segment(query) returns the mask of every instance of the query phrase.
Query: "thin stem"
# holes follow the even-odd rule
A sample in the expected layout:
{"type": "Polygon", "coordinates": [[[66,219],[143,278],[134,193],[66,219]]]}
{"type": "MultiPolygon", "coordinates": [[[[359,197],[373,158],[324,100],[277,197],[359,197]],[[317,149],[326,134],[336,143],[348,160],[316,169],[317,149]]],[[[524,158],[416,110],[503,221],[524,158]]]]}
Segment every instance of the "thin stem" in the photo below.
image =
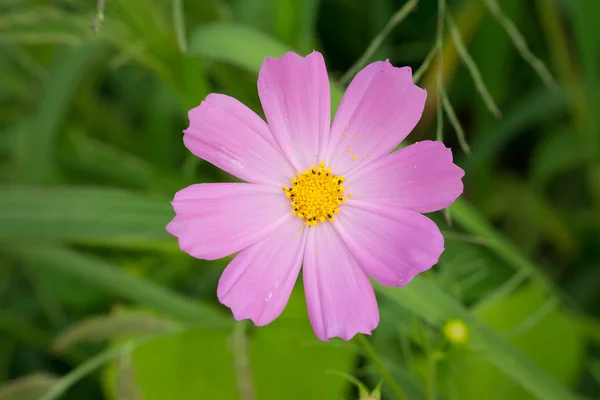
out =
{"type": "Polygon", "coordinates": [[[387,24],[381,32],[374,38],[358,61],[346,72],[340,80],[341,83],[345,83],[361,69],[368,61],[370,57],[374,54],[391,31],[407,17],[409,13],[415,9],[419,0],[410,0],[392,16],[387,24]]]}
{"type": "Polygon", "coordinates": [[[104,11],[105,1],[103,0],[98,0],[97,3],[97,13],[95,19],[94,19],[92,28],[94,32],[94,33],[98,33],[104,20],[104,11]]]}
{"type": "Polygon", "coordinates": [[[126,345],[113,348],[107,350],[90,359],[63,377],[55,384],[40,398],[37,400],[55,400],[60,398],[71,387],[81,379],[120,355],[125,346],[130,346],[131,344],[126,344],[126,345]]]}
{"type": "Polygon", "coordinates": [[[485,237],[473,235],[465,233],[447,230],[443,230],[442,232],[445,239],[465,242],[475,244],[482,246],[489,246],[489,241],[485,237]]]}
{"type": "Polygon", "coordinates": [[[390,387],[395,394],[397,399],[404,400],[408,400],[408,399],[400,387],[383,364],[377,355],[375,350],[369,340],[362,334],[357,334],[357,339],[361,344],[364,349],[366,354],[371,361],[375,366],[385,381],[390,387]]]}
{"type": "Polygon", "coordinates": [[[435,400],[437,396],[437,387],[436,383],[437,379],[437,362],[432,355],[433,354],[428,354],[427,359],[428,370],[429,374],[427,382],[427,400],[435,400]]]}
{"type": "Polygon", "coordinates": [[[245,321],[234,323],[232,339],[232,348],[234,360],[234,368],[236,375],[239,394],[242,400],[253,400],[256,398],[252,382],[252,377],[248,352],[247,325],[245,321]]]}
{"type": "Polygon", "coordinates": [[[172,0],[172,11],[173,23],[175,30],[177,42],[179,49],[183,54],[187,53],[187,49],[186,28],[184,14],[183,4],[182,0],[172,0]]]}
{"type": "Polygon", "coordinates": [[[136,349],[157,339],[168,336],[170,334],[160,334],[129,341],[119,346],[109,348],[97,355],[89,359],[60,379],[41,397],[37,400],[57,400],[73,386],[83,378],[109,362],[124,354],[131,353],[136,349]]]}
{"type": "Polygon", "coordinates": [[[519,270],[509,279],[500,286],[493,292],[488,296],[486,297],[473,307],[473,311],[479,313],[486,309],[500,300],[504,298],[516,290],[531,274],[526,270],[519,270]]]}
{"type": "Polygon", "coordinates": [[[438,60],[437,79],[437,119],[436,140],[443,141],[443,129],[442,96],[443,74],[443,43],[444,21],[444,17],[446,5],[445,0],[438,0],[437,32],[436,39],[436,44],[438,60]]]}
{"type": "Polygon", "coordinates": [[[433,48],[432,48],[417,71],[413,74],[413,80],[415,84],[419,82],[422,77],[422,76],[427,70],[430,64],[433,59],[438,53],[438,51],[439,47],[437,41],[435,45],[433,48]]]}
{"type": "Polygon", "coordinates": [[[521,56],[534,70],[542,80],[544,84],[557,93],[559,88],[554,78],[547,68],[544,63],[531,52],[524,37],[517,28],[515,24],[504,13],[497,1],[498,0],[483,0],[490,13],[504,28],[516,49],[521,56]]]}
{"type": "Polygon", "coordinates": [[[481,74],[475,62],[469,53],[460,33],[451,14],[447,12],[446,17],[450,34],[457,52],[463,62],[467,68],[469,72],[477,90],[492,114],[497,118],[501,117],[501,112],[489,92],[484,82],[481,74]]]}
{"type": "Polygon", "coordinates": [[[449,100],[443,84],[439,88],[439,92],[441,93],[442,101],[443,108],[451,124],[454,128],[460,145],[465,154],[470,155],[471,151],[469,146],[466,140],[464,131],[461,125],[449,100]]]}

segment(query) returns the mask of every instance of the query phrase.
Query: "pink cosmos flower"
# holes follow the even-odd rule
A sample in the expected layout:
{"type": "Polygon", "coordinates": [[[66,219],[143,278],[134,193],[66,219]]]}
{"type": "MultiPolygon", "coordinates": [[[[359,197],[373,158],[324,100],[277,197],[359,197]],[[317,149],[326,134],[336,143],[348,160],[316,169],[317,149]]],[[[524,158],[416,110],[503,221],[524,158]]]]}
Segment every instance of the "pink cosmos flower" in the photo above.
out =
{"type": "Polygon", "coordinates": [[[389,154],[415,127],[424,109],[426,92],[413,84],[411,68],[394,68],[388,61],[372,63],[357,74],[345,93],[332,125],[330,121],[330,88],[324,60],[320,53],[314,52],[304,58],[289,52],[279,59],[267,58],[261,68],[258,80],[258,92],[268,123],[233,97],[211,93],[200,105],[189,112],[190,126],[185,132],[184,143],[192,153],[248,183],[209,183],[192,185],[177,193],[172,204],[177,214],[166,229],[178,238],[181,249],[196,258],[214,260],[239,252],[220,277],[217,294],[220,301],[231,309],[236,320],[250,319],[258,326],[266,325],[279,316],[285,307],[302,266],[309,318],[317,337],[323,341],[336,336],[348,340],[358,333],[370,334],[379,322],[378,306],[369,277],[386,286],[404,286],[416,275],[434,265],[443,251],[444,239],[434,222],[420,214],[447,208],[462,192],[462,170],[453,164],[451,151],[440,142],[424,141],[389,154]]]}

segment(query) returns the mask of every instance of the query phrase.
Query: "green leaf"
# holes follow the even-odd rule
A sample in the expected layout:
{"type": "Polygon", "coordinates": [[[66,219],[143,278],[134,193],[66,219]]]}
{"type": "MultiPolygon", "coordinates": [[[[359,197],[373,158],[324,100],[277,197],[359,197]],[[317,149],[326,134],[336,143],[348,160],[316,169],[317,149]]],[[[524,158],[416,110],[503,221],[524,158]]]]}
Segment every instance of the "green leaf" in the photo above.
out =
{"type": "Polygon", "coordinates": [[[0,240],[48,239],[68,240],[76,242],[96,242],[125,246],[153,248],[158,244],[166,248],[176,249],[176,241],[164,230],[173,215],[168,199],[141,195],[131,192],[105,188],[57,187],[0,187],[0,240]]]}
{"type": "MultiPolygon", "coordinates": [[[[224,331],[208,331],[196,329],[190,329],[178,334],[161,337],[133,350],[131,354],[131,367],[135,372],[136,382],[143,399],[148,400],[161,400],[168,399],[187,400],[209,398],[235,399],[237,393],[233,363],[233,355],[229,349],[229,333],[224,331]]],[[[115,398],[114,388],[117,370],[115,365],[111,365],[106,371],[105,382],[105,390],[110,398],[115,398]]]]}
{"type": "Polygon", "coordinates": [[[555,178],[559,174],[563,174],[578,167],[585,165],[590,161],[586,154],[581,152],[579,143],[574,138],[574,133],[570,130],[565,129],[550,134],[535,148],[530,167],[532,183],[538,188],[543,188],[555,178]]]}
{"type": "MultiPolygon", "coordinates": [[[[159,400],[168,399],[189,400],[202,398],[229,399],[281,399],[284,392],[286,400],[335,399],[342,396],[346,383],[326,371],[333,370],[350,373],[357,358],[352,348],[321,343],[316,338],[307,318],[304,297],[300,291],[295,291],[281,317],[268,326],[255,328],[247,336],[244,330],[234,329],[234,333],[191,329],[179,334],[161,338],[134,350],[132,354],[132,365],[142,396],[146,400],[159,400]],[[240,396],[242,390],[246,395],[240,396]]],[[[111,388],[116,372],[113,365],[107,372],[106,387],[108,393],[114,395],[111,388]]]]}
{"type": "Polygon", "coordinates": [[[8,12],[4,12],[2,16],[2,30],[0,30],[0,43],[23,44],[58,44],[79,45],[92,36],[92,32],[90,28],[91,16],[88,20],[85,16],[74,16],[52,7],[33,7],[29,4],[19,2],[19,4],[8,12]],[[25,7],[20,10],[18,6],[25,7]]]}
{"type": "MultiPolygon", "coordinates": [[[[569,3],[572,8],[571,16],[575,35],[576,43],[579,50],[578,55],[580,56],[583,75],[585,80],[584,88],[587,92],[588,101],[592,110],[597,109],[600,104],[600,94],[598,90],[600,86],[600,79],[597,73],[600,67],[600,57],[597,50],[600,45],[600,39],[597,34],[597,19],[594,17],[600,14],[600,4],[597,2],[589,2],[581,1],[569,3]]],[[[596,127],[600,125],[600,117],[598,113],[594,113],[596,127]]]]}
{"type": "Polygon", "coordinates": [[[92,287],[154,309],[181,321],[212,329],[220,329],[231,326],[231,319],[227,317],[210,306],[187,299],[160,286],[128,274],[124,270],[117,267],[95,257],[59,246],[37,245],[32,243],[25,245],[14,245],[5,251],[21,259],[30,262],[38,268],[44,268],[53,272],[78,279],[92,287]]]}
{"type": "Polygon", "coordinates": [[[326,372],[330,370],[351,373],[356,360],[356,355],[353,349],[340,340],[333,340],[328,344],[320,342],[316,337],[307,318],[306,306],[302,290],[298,287],[293,293],[282,315],[267,327],[258,328],[252,332],[250,343],[251,365],[258,399],[281,399],[281,393],[285,393],[285,398],[291,400],[322,399],[339,399],[342,395],[347,383],[326,372]]]}
{"type": "MultiPolygon", "coordinates": [[[[167,176],[156,168],[156,162],[153,164],[113,145],[93,138],[83,132],[73,132],[68,138],[67,146],[60,159],[62,165],[87,176],[100,177],[115,186],[123,186],[133,189],[141,189],[153,192],[173,192],[182,186],[181,182],[167,176]]],[[[155,143],[162,145],[162,138],[156,138],[155,143]]],[[[152,155],[158,152],[152,148],[152,155]]],[[[164,129],[161,136],[166,137],[164,129]]]]}
{"type": "Polygon", "coordinates": [[[199,27],[193,33],[190,40],[189,53],[209,60],[225,62],[257,73],[265,58],[270,57],[280,57],[290,50],[290,49],[266,34],[245,26],[229,24],[212,24],[199,27]]]}
{"type": "Polygon", "coordinates": [[[569,222],[544,195],[544,193],[526,182],[509,176],[510,177],[497,177],[496,182],[497,194],[489,202],[488,210],[492,210],[488,215],[504,216],[504,229],[511,238],[525,251],[531,253],[535,251],[540,242],[549,243],[560,253],[566,255],[576,253],[580,245],[569,227],[569,222]]]}
{"type": "Polygon", "coordinates": [[[512,243],[500,233],[496,231],[492,225],[474,208],[464,200],[458,199],[450,208],[452,216],[459,226],[468,232],[477,236],[480,236],[488,241],[490,250],[500,259],[517,270],[522,271],[534,279],[551,293],[557,297],[561,292],[536,265],[531,262],[516,245],[512,243]]]}
{"type": "MultiPolygon", "coordinates": [[[[215,24],[199,27],[192,35],[189,47],[189,54],[198,56],[204,59],[229,63],[238,67],[257,73],[266,57],[280,57],[287,52],[292,50],[269,36],[253,29],[247,27],[230,24],[215,24]]],[[[337,108],[342,96],[342,90],[333,82],[331,88],[332,114],[337,108]]]]}
{"type": "Polygon", "coordinates": [[[275,29],[276,35],[282,42],[294,47],[308,52],[312,48],[313,36],[315,31],[316,15],[318,10],[319,0],[306,0],[301,2],[293,0],[272,0],[271,2],[274,8],[275,24],[275,29]]]}
{"type": "MultiPolygon", "coordinates": [[[[508,335],[512,344],[558,381],[569,386],[573,384],[580,370],[585,349],[584,338],[574,322],[558,308],[537,318],[539,310],[543,308],[546,300],[540,291],[530,286],[494,304],[480,313],[481,319],[495,329],[508,335]],[[558,349],[550,352],[549,349],[558,349]]],[[[477,352],[472,357],[453,378],[462,399],[468,400],[473,399],[532,399],[533,397],[490,362],[483,359],[475,359],[477,352]]],[[[459,359],[452,359],[451,363],[460,363],[459,359]]],[[[452,368],[461,368],[455,364],[452,368]]]]}
{"type": "Polygon", "coordinates": [[[464,165],[465,172],[473,183],[471,186],[477,197],[484,193],[493,191],[491,178],[493,167],[501,152],[505,150],[517,136],[526,133],[528,128],[547,121],[549,115],[557,115],[564,111],[566,107],[565,97],[562,93],[556,94],[544,89],[531,92],[520,99],[504,114],[502,118],[476,136],[469,142],[473,154],[458,165],[464,165]]]}

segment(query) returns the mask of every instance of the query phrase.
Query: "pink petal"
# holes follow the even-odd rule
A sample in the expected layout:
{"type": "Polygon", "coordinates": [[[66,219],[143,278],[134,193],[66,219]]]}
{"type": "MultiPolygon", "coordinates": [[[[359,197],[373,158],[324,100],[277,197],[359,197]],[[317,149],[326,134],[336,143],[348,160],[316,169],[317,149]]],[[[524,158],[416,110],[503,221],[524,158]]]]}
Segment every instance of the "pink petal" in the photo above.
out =
{"type": "Polygon", "coordinates": [[[288,183],[290,177],[296,173],[279,150],[267,125],[258,115],[234,98],[219,94],[210,94],[200,105],[189,112],[190,127],[185,130],[184,141],[187,148],[195,155],[211,163],[229,173],[248,182],[281,186],[288,183]]]}
{"type": "Polygon", "coordinates": [[[411,68],[394,68],[389,61],[372,63],[359,72],[353,80],[344,95],[332,125],[330,140],[324,160],[330,164],[337,175],[344,175],[355,169],[363,166],[392,151],[413,129],[422,115],[426,98],[426,91],[413,84],[411,68]]]}
{"type": "Polygon", "coordinates": [[[350,205],[362,202],[370,202],[378,204],[387,204],[402,208],[407,208],[421,213],[437,211],[450,205],[463,192],[463,185],[461,179],[465,172],[453,163],[451,150],[445,147],[442,142],[426,141],[411,145],[389,155],[382,157],[347,177],[345,185],[347,193],[352,193],[352,198],[346,203],[350,205]]]}
{"type": "Polygon", "coordinates": [[[243,249],[263,239],[281,225],[286,217],[291,216],[289,202],[281,189],[271,186],[242,183],[209,183],[192,185],[176,193],[172,204],[177,215],[167,226],[167,230],[178,238],[180,249],[197,258],[211,260],[221,258],[243,249]]]}
{"type": "Polygon", "coordinates": [[[379,283],[388,286],[404,286],[417,274],[430,268],[436,263],[444,249],[444,239],[435,223],[426,217],[414,211],[387,206],[368,203],[363,203],[361,208],[346,205],[340,209],[340,213],[334,226],[363,270],[379,283]]]}
{"type": "Polygon", "coordinates": [[[300,269],[306,237],[307,230],[300,231],[303,222],[289,214],[285,223],[269,236],[257,243],[240,252],[227,267],[220,279],[217,292],[220,301],[231,309],[236,320],[250,319],[258,326],[263,326],[271,322],[279,316],[285,307],[292,291],[300,269]]]}
{"type": "Polygon", "coordinates": [[[341,239],[328,222],[315,227],[311,227],[308,235],[304,258],[303,274],[309,317],[314,330],[318,338],[325,341],[333,337],[340,337],[345,340],[349,340],[358,333],[370,334],[379,322],[379,314],[376,300],[372,286],[366,274],[361,270],[341,239]]]}
{"type": "Polygon", "coordinates": [[[318,155],[328,139],[330,124],[330,90],[326,68],[322,55],[316,51],[303,58],[291,51],[279,59],[267,58],[260,69],[258,81],[258,90],[260,98],[268,123],[279,146],[296,170],[303,170],[319,163],[318,155]]]}

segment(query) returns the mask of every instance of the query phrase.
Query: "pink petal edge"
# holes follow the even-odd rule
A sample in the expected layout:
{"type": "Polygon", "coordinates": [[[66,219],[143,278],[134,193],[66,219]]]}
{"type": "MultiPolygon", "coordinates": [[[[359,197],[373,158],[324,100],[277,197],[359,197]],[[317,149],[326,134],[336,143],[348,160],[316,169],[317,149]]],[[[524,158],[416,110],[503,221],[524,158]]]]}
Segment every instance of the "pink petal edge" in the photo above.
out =
{"type": "Polygon", "coordinates": [[[290,214],[290,207],[280,188],[269,186],[244,183],[207,183],[192,185],[178,192],[172,203],[176,216],[165,229],[178,238],[181,249],[196,258],[211,260],[221,258],[241,250],[261,240],[281,225],[290,214]]]}
{"type": "Polygon", "coordinates": [[[300,231],[303,222],[289,214],[284,224],[264,239],[240,252],[227,267],[220,278],[217,292],[220,302],[230,308],[236,320],[250,319],[258,326],[267,325],[279,316],[286,306],[300,270],[307,230],[300,231]]]}
{"type": "Polygon", "coordinates": [[[325,223],[317,227],[311,227],[308,235],[304,258],[303,277],[309,317],[315,333],[319,339],[326,341],[333,337],[340,337],[345,340],[349,340],[358,333],[369,334],[376,328],[379,322],[379,312],[373,288],[367,276],[359,267],[357,263],[346,247],[342,240],[329,224],[325,223]]]}
{"type": "Polygon", "coordinates": [[[374,204],[388,204],[396,207],[409,209],[422,213],[433,212],[447,207],[454,202],[463,191],[463,185],[461,179],[464,175],[464,171],[452,162],[452,152],[442,142],[424,141],[403,148],[389,155],[382,157],[347,177],[345,184],[347,193],[352,193],[352,199],[348,199],[348,205],[370,202],[374,204]]]}
{"type": "Polygon", "coordinates": [[[344,241],[362,269],[376,281],[386,286],[404,286],[413,279],[416,275],[429,269],[437,262],[444,249],[444,239],[435,223],[428,218],[416,212],[385,205],[377,205],[366,202],[359,205],[361,208],[347,205],[341,209],[339,216],[334,223],[334,227],[344,241]]]}
{"type": "Polygon", "coordinates": [[[329,144],[324,155],[325,160],[337,175],[345,175],[374,161],[380,157],[388,154],[409,135],[421,117],[424,108],[427,92],[413,84],[410,67],[396,68],[387,61],[372,63],[357,74],[346,91],[337,112],[332,126],[329,144]]]}
{"type": "Polygon", "coordinates": [[[270,128],[280,148],[297,171],[303,170],[319,162],[318,155],[328,140],[330,127],[330,90],[327,72],[322,55],[315,51],[304,58],[292,52],[288,52],[279,59],[269,57],[263,63],[260,70],[258,80],[258,93],[270,128]]]}
{"type": "Polygon", "coordinates": [[[266,123],[250,109],[234,98],[220,94],[210,94],[200,105],[189,112],[190,125],[184,132],[184,142],[187,148],[195,155],[213,164],[219,168],[247,182],[280,186],[287,183],[295,171],[277,147],[276,143],[266,123]]]}

